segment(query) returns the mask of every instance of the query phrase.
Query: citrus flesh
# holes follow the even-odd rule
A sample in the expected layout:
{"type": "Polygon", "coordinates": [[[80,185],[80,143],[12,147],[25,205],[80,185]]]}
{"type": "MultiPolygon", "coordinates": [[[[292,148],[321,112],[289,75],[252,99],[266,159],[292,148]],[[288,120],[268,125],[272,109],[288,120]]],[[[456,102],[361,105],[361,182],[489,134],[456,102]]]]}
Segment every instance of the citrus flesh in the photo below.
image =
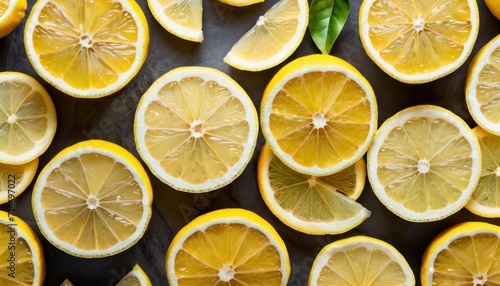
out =
{"type": "Polygon", "coordinates": [[[31,183],[35,176],[38,167],[39,157],[30,162],[23,164],[18,165],[14,165],[0,164],[0,204],[10,201],[14,202],[16,197],[17,197],[26,190],[26,189],[31,183]]]}
{"type": "Polygon", "coordinates": [[[27,0],[0,0],[0,38],[4,37],[11,33],[22,21],[25,15],[27,7],[27,0]]]}
{"type": "Polygon", "coordinates": [[[264,0],[217,0],[220,1],[222,3],[233,6],[240,7],[252,5],[258,3],[264,2],[264,0]]]}
{"type": "Polygon", "coordinates": [[[128,273],[120,280],[116,286],[148,286],[152,285],[150,280],[149,278],[142,268],[141,268],[137,263],[129,273],[128,273]]]}

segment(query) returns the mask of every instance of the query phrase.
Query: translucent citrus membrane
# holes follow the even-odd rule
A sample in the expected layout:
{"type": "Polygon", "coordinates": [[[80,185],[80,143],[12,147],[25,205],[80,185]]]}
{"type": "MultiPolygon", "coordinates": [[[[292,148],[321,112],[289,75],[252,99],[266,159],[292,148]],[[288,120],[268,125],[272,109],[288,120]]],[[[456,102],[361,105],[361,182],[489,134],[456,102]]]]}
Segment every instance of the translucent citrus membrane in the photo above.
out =
{"type": "Polygon", "coordinates": [[[365,92],[356,81],[348,78],[341,72],[309,72],[300,77],[294,78],[287,82],[281,91],[276,94],[272,104],[272,111],[269,121],[269,127],[283,152],[290,154],[297,163],[306,167],[317,166],[321,168],[328,168],[352,157],[364,143],[369,134],[371,116],[370,103],[366,96],[365,92]]]}
{"type": "Polygon", "coordinates": [[[438,253],[433,266],[433,284],[445,286],[468,285],[500,285],[500,265],[499,261],[500,253],[500,245],[498,236],[490,233],[479,233],[473,235],[460,237],[451,242],[447,247],[438,253]]]}
{"type": "Polygon", "coordinates": [[[379,53],[381,57],[398,71],[407,74],[413,74],[430,73],[455,62],[463,52],[466,43],[472,31],[472,25],[470,21],[471,12],[467,0],[427,0],[423,1],[375,0],[369,12],[368,23],[370,27],[369,36],[374,47],[379,53]]]}
{"type": "Polygon", "coordinates": [[[111,0],[95,1],[83,1],[78,4],[63,0],[52,0],[41,10],[37,25],[33,33],[33,45],[43,67],[55,77],[59,78],[72,87],[83,90],[93,88],[104,88],[117,80],[120,74],[130,69],[136,57],[136,49],[135,44],[138,40],[138,28],[130,13],[124,10],[120,3],[111,0]]]}
{"type": "MultiPolygon", "coordinates": [[[[0,226],[0,243],[5,246],[0,248],[0,285],[11,285],[13,286],[32,285],[34,281],[35,271],[32,261],[32,253],[30,248],[25,239],[21,238],[16,235],[15,250],[8,248],[10,241],[11,236],[9,231],[12,231],[11,227],[1,223],[0,226]],[[11,273],[10,262],[11,257],[15,257],[15,280],[8,276],[11,273]],[[15,256],[11,256],[11,252],[15,254],[15,256]]],[[[15,232],[18,231],[14,225],[15,232]]]]}
{"type": "Polygon", "coordinates": [[[359,196],[359,193],[355,193],[356,183],[356,177],[354,165],[332,175],[323,177],[317,177],[298,173],[289,168],[276,157],[274,157],[269,164],[269,178],[271,186],[274,192],[274,197],[279,205],[285,210],[290,212],[300,220],[312,222],[328,222],[336,220],[345,220],[350,219],[358,214],[364,207],[353,200],[357,198],[347,197],[354,195],[359,196]]]}
{"type": "Polygon", "coordinates": [[[283,45],[289,42],[296,32],[299,24],[298,17],[300,13],[300,5],[297,0],[282,0],[270,8],[264,15],[259,17],[255,26],[254,26],[239,39],[237,43],[232,47],[231,52],[235,56],[239,58],[250,59],[253,61],[260,61],[270,58],[283,49],[283,45]]]}
{"type": "Polygon", "coordinates": [[[47,129],[47,112],[48,112],[46,104],[41,94],[33,90],[29,85],[18,82],[0,82],[0,149],[12,155],[20,155],[32,150],[36,146],[37,142],[44,137],[47,129]]]}
{"type": "Polygon", "coordinates": [[[332,285],[362,285],[379,286],[406,285],[407,281],[406,275],[399,264],[383,251],[376,249],[371,249],[362,246],[358,246],[344,251],[340,250],[333,254],[322,270],[317,281],[317,286],[330,286],[334,280],[336,282],[332,285]]]}
{"type": "Polygon", "coordinates": [[[198,16],[201,15],[202,7],[202,1],[200,0],[161,0],[157,0],[160,5],[164,8],[163,13],[167,15],[169,19],[173,21],[177,24],[184,27],[188,28],[192,30],[202,30],[202,18],[198,16]]]}
{"type": "Polygon", "coordinates": [[[88,153],[66,160],[49,174],[44,188],[41,195],[41,205],[44,210],[45,219],[49,227],[57,238],[78,248],[88,250],[109,248],[128,238],[135,232],[144,211],[142,205],[142,192],[133,175],[124,165],[106,156],[95,153],[88,153]]]}
{"type": "Polygon", "coordinates": [[[455,202],[460,198],[462,191],[466,189],[471,176],[471,170],[473,162],[470,143],[461,135],[459,130],[451,124],[438,118],[426,117],[416,117],[407,121],[401,126],[394,128],[388,135],[378,154],[377,160],[378,164],[377,176],[387,195],[392,199],[411,211],[424,213],[429,210],[436,210],[444,208],[449,204],[455,202]]]}
{"type": "Polygon", "coordinates": [[[499,80],[500,76],[500,47],[494,50],[489,57],[489,62],[483,67],[478,76],[478,82],[476,88],[476,97],[481,109],[482,115],[489,121],[495,124],[500,124],[500,102],[500,84],[499,80]]]}
{"type": "Polygon", "coordinates": [[[176,256],[174,264],[175,274],[178,278],[178,285],[261,285],[264,280],[266,285],[281,285],[282,276],[280,256],[276,248],[263,233],[255,229],[239,223],[230,223],[228,224],[217,224],[209,227],[202,231],[198,231],[186,239],[176,256]]]}
{"type": "Polygon", "coordinates": [[[205,81],[199,77],[190,77],[177,81],[170,82],[161,89],[158,95],[158,99],[151,102],[148,106],[145,113],[145,122],[148,129],[145,135],[146,146],[150,154],[159,161],[162,168],[172,176],[192,184],[200,184],[210,180],[221,178],[227,173],[228,169],[238,162],[244,150],[244,146],[249,135],[250,127],[246,119],[246,112],[242,103],[226,88],[213,81],[205,81]]]}
{"type": "Polygon", "coordinates": [[[2,17],[9,6],[10,0],[0,0],[0,18],[2,17]]]}

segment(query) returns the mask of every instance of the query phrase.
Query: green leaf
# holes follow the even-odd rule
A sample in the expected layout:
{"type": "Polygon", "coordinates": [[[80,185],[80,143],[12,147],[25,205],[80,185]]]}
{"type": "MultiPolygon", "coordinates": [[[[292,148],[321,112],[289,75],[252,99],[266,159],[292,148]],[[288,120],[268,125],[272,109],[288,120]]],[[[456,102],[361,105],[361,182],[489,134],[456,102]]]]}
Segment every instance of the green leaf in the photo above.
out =
{"type": "Polygon", "coordinates": [[[315,44],[323,54],[329,54],[334,43],[338,37],[349,15],[351,7],[349,0],[312,0],[309,13],[309,31],[315,44]]]}

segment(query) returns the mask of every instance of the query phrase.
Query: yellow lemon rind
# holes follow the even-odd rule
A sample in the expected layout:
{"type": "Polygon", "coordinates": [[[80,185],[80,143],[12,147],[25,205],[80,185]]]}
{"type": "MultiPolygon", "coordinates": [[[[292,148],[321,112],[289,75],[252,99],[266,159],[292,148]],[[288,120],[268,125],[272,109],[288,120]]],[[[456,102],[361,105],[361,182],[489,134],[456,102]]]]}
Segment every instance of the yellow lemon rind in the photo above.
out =
{"type": "Polygon", "coordinates": [[[6,189],[0,189],[0,204],[2,204],[12,200],[14,200],[26,190],[33,180],[36,174],[37,168],[38,170],[39,156],[33,160],[27,163],[20,165],[14,165],[0,164],[0,174],[3,173],[7,175],[5,178],[6,182],[6,189]],[[11,168],[19,168],[17,167],[23,168],[24,171],[20,180],[18,175],[11,168]]]}
{"type": "Polygon", "coordinates": [[[135,277],[139,282],[141,286],[151,286],[152,284],[148,276],[140,266],[139,264],[135,264],[131,270],[120,280],[116,286],[127,285],[132,285],[124,282],[130,277],[135,277]]]}
{"type": "Polygon", "coordinates": [[[231,6],[240,7],[249,6],[255,4],[264,2],[264,0],[217,0],[220,2],[231,6]]]}
{"type": "Polygon", "coordinates": [[[12,32],[17,28],[24,18],[26,13],[27,7],[27,0],[9,0],[9,7],[5,10],[3,15],[0,15],[0,39],[6,36],[12,32]]]}

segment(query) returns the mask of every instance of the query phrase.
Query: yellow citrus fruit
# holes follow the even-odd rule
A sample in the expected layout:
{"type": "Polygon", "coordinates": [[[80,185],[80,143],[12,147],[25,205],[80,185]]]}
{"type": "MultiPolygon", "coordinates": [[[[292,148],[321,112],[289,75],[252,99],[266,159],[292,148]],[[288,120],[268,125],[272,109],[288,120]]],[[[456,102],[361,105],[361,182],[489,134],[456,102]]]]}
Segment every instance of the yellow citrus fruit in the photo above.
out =
{"type": "Polygon", "coordinates": [[[24,33],[24,41],[27,55],[36,72],[45,80],[61,91],[75,97],[93,98],[102,97],[113,93],[124,87],[139,71],[147,56],[149,44],[149,30],[146,18],[138,4],[132,0],[112,0],[90,1],[66,0],[40,0],[35,3],[27,20],[24,33]]]}
{"type": "Polygon", "coordinates": [[[239,7],[247,6],[252,5],[258,3],[264,2],[264,0],[217,0],[228,5],[239,7]]]}
{"type": "Polygon", "coordinates": [[[202,21],[202,0],[147,0],[149,8],[156,20],[168,31],[174,35],[186,40],[197,42],[203,42],[202,21]]]}
{"type": "Polygon", "coordinates": [[[469,67],[466,78],[465,91],[467,107],[475,122],[484,129],[493,134],[500,135],[500,87],[498,83],[500,82],[500,34],[483,46],[473,59],[469,67]]]}
{"type": "Polygon", "coordinates": [[[370,286],[401,286],[399,285],[411,286],[415,286],[415,277],[413,272],[403,255],[395,248],[387,242],[374,238],[366,236],[356,236],[338,240],[327,245],[319,252],[312,266],[309,278],[309,286],[334,286],[347,285],[370,286]]]}
{"type": "Polygon", "coordinates": [[[271,68],[285,61],[297,48],[301,43],[308,26],[309,12],[309,6],[307,0],[281,0],[276,3],[263,15],[259,17],[255,25],[242,36],[233,46],[224,58],[224,62],[237,69],[249,71],[259,71],[271,68]]]}
{"type": "Polygon", "coordinates": [[[27,7],[27,0],[0,0],[0,39],[11,33],[22,21],[25,15],[27,7]]]}
{"type": "Polygon", "coordinates": [[[0,163],[7,164],[23,164],[34,160],[46,151],[53,139],[56,131],[57,121],[56,111],[52,99],[44,87],[33,78],[25,74],[16,72],[0,72],[0,163]]]}
{"type": "Polygon", "coordinates": [[[253,212],[242,209],[223,209],[210,212],[195,218],[178,232],[172,241],[167,251],[166,258],[166,269],[169,285],[173,286],[218,285],[277,285],[286,286],[290,273],[289,259],[285,244],[273,227],[265,220],[253,212]]]}
{"type": "Polygon", "coordinates": [[[19,217],[7,212],[0,211],[0,242],[2,246],[0,249],[0,285],[28,285],[39,286],[44,285],[45,273],[45,261],[42,246],[36,234],[28,224],[19,217]]]}
{"type": "Polygon", "coordinates": [[[497,0],[484,0],[484,4],[485,3],[487,7],[496,18],[500,20],[500,2],[497,0]]]}
{"type": "Polygon", "coordinates": [[[61,284],[60,286],[74,286],[69,279],[65,279],[61,284]]]}
{"type": "Polygon", "coordinates": [[[481,152],[479,143],[473,132],[461,118],[446,109],[431,105],[418,105],[402,110],[385,121],[379,129],[367,154],[367,161],[368,177],[375,194],[386,207],[397,215],[409,221],[421,222],[438,220],[449,216],[460,210],[468,201],[478,182],[481,171],[481,152]]]}
{"type": "Polygon", "coordinates": [[[227,75],[213,68],[199,67],[181,67],[170,71],[154,82],[141,98],[136,111],[134,125],[134,136],[139,153],[152,172],[165,183],[178,190],[189,192],[205,192],[225,186],[235,179],[245,168],[253,154],[258,134],[258,118],[254,104],[242,87],[227,75]]]}
{"type": "Polygon", "coordinates": [[[455,225],[443,231],[429,244],[424,253],[420,273],[422,286],[439,285],[445,286],[466,285],[498,285],[500,282],[500,265],[497,260],[500,256],[500,227],[489,223],[481,222],[464,222],[455,225]]]}
{"type": "Polygon", "coordinates": [[[0,163],[0,204],[8,202],[15,202],[15,198],[19,196],[30,184],[34,178],[38,167],[39,157],[30,162],[24,164],[16,165],[12,165],[4,164],[0,163]]]}
{"type": "Polygon", "coordinates": [[[359,159],[356,163],[332,175],[319,177],[299,173],[289,168],[273,154],[268,144],[265,144],[261,151],[258,162],[257,180],[261,194],[266,204],[275,215],[284,223],[294,229],[309,234],[336,234],[345,232],[357,226],[370,216],[370,211],[355,201],[359,196],[364,188],[366,175],[366,167],[363,158],[359,159]]]}
{"type": "Polygon", "coordinates": [[[89,258],[110,256],[126,250],[135,244],[143,235],[147,227],[152,211],[152,188],[147,174],[139,161],[125,149],[113,143],[100,140],[88,140],[69,146],[57,154],[41,171],[34,186],[32,197],[32,207],[36,221],[42,233],[54,246],[74,256],[89,258]]]}
{"type": "Polygon", "coordinates": [[[397,80],[408,83],[420,83],[429,82],[442,77],[458,69],[466,60],[472,51],[478,34],[480,21],[476,0],[407,1],[403,0],[364,0],[361,5],[359,15],[359,31],[362,44],[369,57],[385,72],[397,80]]]}
{"type": "Polygon", "coordinates": [[[372,87],[357,69],[342,59],[328,55],[310,55],[301,57],[291,62],[278,71],[266,87],[261,103],[261,126],[264,137],[277,157],[291,168],[300,173],[316,176],[323,176],[335,173],[353,164],[364,155],[374,136],[377,126],[378,112],[376,100],[372,87]]]}
{"type": "Polygon", "coordinates": [[[142,268],[137,264],[136,264],[131,271],[124,276],[119,282],[116,286],[151,286],[152,284],[149,278],[142,268]]]}

